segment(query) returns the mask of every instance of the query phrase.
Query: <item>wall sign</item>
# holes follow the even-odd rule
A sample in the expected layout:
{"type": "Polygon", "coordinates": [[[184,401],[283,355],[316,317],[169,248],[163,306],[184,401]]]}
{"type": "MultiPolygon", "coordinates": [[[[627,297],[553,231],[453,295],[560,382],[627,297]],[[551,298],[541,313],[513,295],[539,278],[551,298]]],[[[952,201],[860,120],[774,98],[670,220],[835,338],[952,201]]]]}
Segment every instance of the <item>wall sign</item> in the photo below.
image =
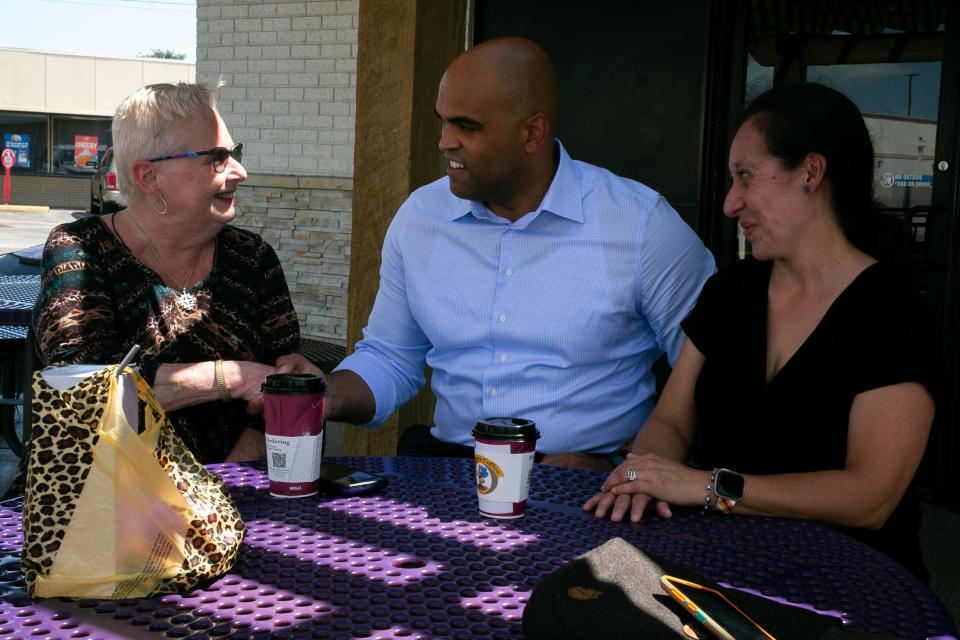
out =
{"type": "Polygon", "coordinates": [[[74,138],[74,164],[78,167],[86,167],[91,160],[96,160],[97,156],[98,136],[90,136],[76,135],[74,138]]]}
{"type": "Polygon", "coordinates": [[[4,133],[4,148],[13,150],[16,155],[16,161],[15,166],[19,168],[29,169],[31,165],[30,144],[30,137],[28,134],[4,133]]]}
{"type": "Polygon", "coordinates": [[[889,172],[884,172],[880,177],[879,183],[882,188],[902,187],[932,188],[932,184],[933,176],[921,174],[894,174],[889,172]]]}

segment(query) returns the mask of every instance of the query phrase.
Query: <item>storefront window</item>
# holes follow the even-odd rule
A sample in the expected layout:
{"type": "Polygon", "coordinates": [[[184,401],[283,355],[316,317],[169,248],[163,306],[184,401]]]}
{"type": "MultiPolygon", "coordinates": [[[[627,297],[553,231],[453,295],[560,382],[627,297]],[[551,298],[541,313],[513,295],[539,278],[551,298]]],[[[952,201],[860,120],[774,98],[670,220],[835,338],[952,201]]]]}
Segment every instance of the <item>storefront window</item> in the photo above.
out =
{"type": "Polygon", "coordinates": [[[11,148],[16,154],[16,163],[12,169],[13,173],[46,173],[47,125],[47,116],[6,112],[0,112],[0,149],[11,148]]]}
{"type": "Polygon", "coordinates": [[[89,176],[95,172],[99,159],[112,142],[110,118],[92,118],[61,116],[53,116],[52,174],[89,176]]]}

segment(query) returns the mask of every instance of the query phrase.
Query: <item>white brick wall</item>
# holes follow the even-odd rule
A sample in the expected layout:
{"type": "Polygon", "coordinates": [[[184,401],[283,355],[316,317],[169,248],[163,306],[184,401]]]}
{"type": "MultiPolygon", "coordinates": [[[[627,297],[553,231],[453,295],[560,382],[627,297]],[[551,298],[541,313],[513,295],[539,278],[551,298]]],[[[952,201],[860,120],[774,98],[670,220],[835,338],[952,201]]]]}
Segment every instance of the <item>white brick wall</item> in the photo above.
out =
{"type": "Polygon", "coordinates": [[[197,0],[198,29],[197,78],[203,82],[227,82],[218,106],[235,139],[246,143],[244,164],[249,172],[286,175],[318,175],[334,177],[352,177],[355,124],[358,0],[333,0],[305,2],[258,0],[197,0]]]}
{"type": "Polygon", "coordinates": [[[352,210],[352,187],[355,122],[358,0],[331,0],[298,2],[262,0],[197,0],[198,43],[196,73],[199,82],[226,82],[217,105],[235,140],[244,143],[244,165],[250,177],[239,193],[237,226],[257,231],[273,246],[281,259],[304,335],[346,342],[346,309],[352,210]]]}

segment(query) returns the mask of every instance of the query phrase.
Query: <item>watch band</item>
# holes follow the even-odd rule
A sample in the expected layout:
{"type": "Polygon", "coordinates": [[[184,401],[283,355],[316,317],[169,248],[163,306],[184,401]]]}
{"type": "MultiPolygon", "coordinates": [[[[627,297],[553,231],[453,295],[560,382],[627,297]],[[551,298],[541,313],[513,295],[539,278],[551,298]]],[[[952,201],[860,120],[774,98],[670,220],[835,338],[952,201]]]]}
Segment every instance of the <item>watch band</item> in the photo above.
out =
{"type": "Polygon", "coordinates": [[[731,513],[737,502],[738,501],[732,499],[720,497],[717,497],[716,509],[723,513],[731,513]]]}

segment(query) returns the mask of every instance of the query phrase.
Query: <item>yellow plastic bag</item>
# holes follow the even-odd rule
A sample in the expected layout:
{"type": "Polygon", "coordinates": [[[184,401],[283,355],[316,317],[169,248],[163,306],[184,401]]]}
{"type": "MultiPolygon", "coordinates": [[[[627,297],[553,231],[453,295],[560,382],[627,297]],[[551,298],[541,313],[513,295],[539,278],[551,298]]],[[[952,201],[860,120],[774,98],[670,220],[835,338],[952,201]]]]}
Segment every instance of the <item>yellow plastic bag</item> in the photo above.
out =
{"type": "Polygon", "coordinates": [[[133,598],[184,590],[231,569],[246,529],[222,481],[199,464],[175,433],[146,381],[130,367],[123,374],[146,404],[144,430],[139,435],[125,418],[115,366],[104,368],[67,389],[54,389],[38,371],[34,377],[34,413],[22,515],[24,540],[21,563],[30,595],[37,597],[133,598]]]}

